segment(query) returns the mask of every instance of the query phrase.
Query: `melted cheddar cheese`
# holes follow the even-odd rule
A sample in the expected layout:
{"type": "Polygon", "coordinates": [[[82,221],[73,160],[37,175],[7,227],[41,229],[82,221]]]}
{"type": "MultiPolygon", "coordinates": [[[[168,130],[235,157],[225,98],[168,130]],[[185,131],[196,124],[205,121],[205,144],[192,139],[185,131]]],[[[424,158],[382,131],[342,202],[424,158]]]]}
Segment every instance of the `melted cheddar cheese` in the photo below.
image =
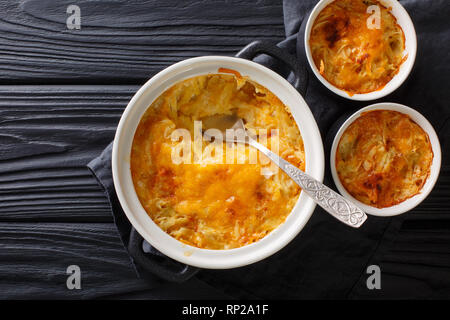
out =
{"type": "Polygon", "coordinates": [[[336,87],[345,91],[350,95],[370,92],[382,89],[398,72],[400,65],[408,58],[403,53],[405,49],[405,39],[403,31],[390,11],[376,0],[336,0],[324,8],[316,18],[311,31],[309,43],[314,62],[320,73],[325,79],[336,87]],[[367,9],[375,4],[380,10],[379,29],[374,16],[375,12],[367,9]]]}
{"type": "Polygon", "coordinates": [[[345,130],[339,142],[336,155],[336,167],[339,178],[346,190],[354,197],[365,204],[379,208],[388,207],[399,203],[419,193],[429,175],[433,157],[432,147],[427,133],[407,115],[395,111],[381,110],[365,112],[345,130]]]}
{"type": "MultiPolygon", "coordinates": [[[[212,74],[194,77],[175,84],[155,100],[142,117],[135,134],[131,154],[131,171],[135,189],[142,205],[148,214],[159,227],[173,237],[187,244],[201,248],[214,249],[229,249],[243,246],[259,240],[283,223],[297,201],[301,190],[282,170],[263,175],[261,170],[270,168],[272,163],[259,161],[255,165],[246,160],[250,157],[250,147],[240,148],[236,146],[237,158],[243,160],[243,164],[214,163],[207,157],[198,162],[175,164],[171,158],[172,150],[179,141],[172,141],[171,134],[177,128],[187,128],[194,140],[194,121],[214,114],[235,114],[244,119],[247,130],[278,129],[279,154],[300,169],[305,170],[305,157],[303,143],[299,130],[287,107],[270,91],[258,84],[227,69],[218,69],[231,74],[212,74]]],[[[274,136],[267,135],[267,144],[270,149],[274,136]]],[[[233,146],[223,143],[224,155],[233,146]]],[[[202,140],[201,146],[204,151],[211,143],[202,140]]]]}

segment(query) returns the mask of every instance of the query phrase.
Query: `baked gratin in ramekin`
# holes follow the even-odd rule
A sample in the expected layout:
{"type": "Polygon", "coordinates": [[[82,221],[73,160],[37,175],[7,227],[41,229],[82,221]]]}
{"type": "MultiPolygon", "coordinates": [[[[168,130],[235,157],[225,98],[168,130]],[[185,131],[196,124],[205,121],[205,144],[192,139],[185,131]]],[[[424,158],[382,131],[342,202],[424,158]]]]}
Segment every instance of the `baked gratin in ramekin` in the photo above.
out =
{"type": "Polygon", "coordinates": [[[335,87],[345,91],[350,96],[357,94],[362,94],[380,90],[399,72],[400,67],[407,57],[405,53],[405,34],[390,9],[382,5],[378,0],[335,0],[322,9],[315,20],[310,33],[309,44],[313,60],[320,74],[335,87]]]}
{"type": "Polygon", "coordinates": [[[375,110],[362,113],[343,133],[338,143],[335,162],[337,174],[344,188],[355,198],[365,204],[378,208],[386,208],[400,203],[414,196],[420,192],[430,174],[430,170],[433,160],[433,151],[429,136],[424,130],[407,115],[400,112],[389,110],[375,110]]]}
{"type": "MultiPolygon", "coordinates": [[[[269,89],[237,74],[212,74],[197,76],[177,83],[160,95],[147,110],[141,119],[134,137],[131,153],[131,173],[135,189],[142,206],[155,223],[164,231],[179,241],[196,247],[208,249],[228,249],[240,247],[255,242],[264,237],[284,222],[298,200],[301,189],[281,170],[270,171],[271,165],[270,161],[259,161],[255,164],[248,163],[250,148],[235,148],[241,164],[216,163],[207,157],[190,163],[174,163],[171,158],[173,148],[180,141],[172,141],[171,133],[178,128],[187,128],[194,139],[194,121],[204,117],[219,114],[235,114],[243,119],[248,130],[268,129],[267,144],[270,149],[273,138],[278,140],[279,155],[305,171],[305,152],[300,132],[288,108],[269,89]],[[278,129],[278,136],[271,136],[270,129],[278,129]],[[268,171],[263,175],[265,166],[268,171]]],[[[223,142],[224,158],[230,146],[223,142]]],[[[208,148],[210,142],[202,141],[202,149],[208,148]]]]}

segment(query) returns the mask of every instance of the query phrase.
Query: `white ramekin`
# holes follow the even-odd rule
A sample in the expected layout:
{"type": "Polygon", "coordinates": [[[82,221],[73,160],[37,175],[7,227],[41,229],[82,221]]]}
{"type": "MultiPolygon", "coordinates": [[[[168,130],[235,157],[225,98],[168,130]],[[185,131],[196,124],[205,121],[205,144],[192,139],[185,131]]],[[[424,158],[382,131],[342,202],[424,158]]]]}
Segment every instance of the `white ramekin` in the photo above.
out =
{"type": "Polygon", "coordinates": [[[395,17],[399,25],[403,30],[405,37],[405,53],[408,55],[406,61],[403,62],[397,74],[380,90],[362,94],[355,94],[351,96],[346,92],[336,87],[325,79],[320,73],[313,60],[309,44],[311,30],[315,20],[320,12],[329,4],[335,0],[320,0],[313,9],[308,19],[305,30],[304,41],[306,56],[312,70],[315,75],[323,85],[336,94],[342,97],[353,100],[364,101],[379,99],[391,93],[395,90],[406,80],[412,69],[415,61],[417,48],[417,41],[416,34],[413,23],[407,12],[397,0],[383,0],[379,1],[383,6],[392,8],[391,12],[395,17]]]}
{"type": "Polygon", "coordinates": [[[384,217],[398,215],[406,212],[412,209],[421,203],[426,198],[433,188],[438,178],[441,165],[441,149],[437,134],[427,119],[417,111],[409,107],[400,104],[387,102],[370,105],[359,110],[347,119],[340,128],[335,137],[332,145],[330,157],[330,163],[332,176],[336,186],[340,193],[345,197],[350,199],[368,214],[384,217]],[[430,170],[430,174],[420,192],[416,195],[396,205],[389,207],[379,209],[365,204],[357,200],[349,194],[342,184],[338,176],[335,163],[337,147],[342,135],[347,128],[363,113],[372,110],[391,110],[400,112],[406,114],[424,130],[428,135],[431,143],[433,154],[433,160],[430,170]]]}
{"type": "Polygon", "coordinates": [[[324,169],[324,161],[323,146],[319,130],[311,111],[302,97],[284,78],[267,68],[251,61],[239,58],[215,56],[207,56],[184,60],[165,69],[156,75],[140,88],[128,104],[120,120],[114,141],[112,156],[112,167],[114,183],[118,198],[128,219],[141,236],[159,251],[173,259],[186,264],[202,268],[223,269],[243,266],[263,259],[281,249],[297,235],[309,219],[315,207],[315,202],[302,192],[298,201],[285,222],[267,236],[255,243],[239,248],[227,250],[215,250],[201,249],[184,244],[167,234],[154,223],[142,206],[138,198],[133,185],[130,168],[130,152],[135,132],[142,115],[155,99],[167,89],[181,80],[195,76],[211,73],[217,73],[220,67],[235,70],[264,86],[276,95],[285,105],[289,107],[302,135],[304,142],[306,161],[306,172],[319,181],[323,181],[324,169]]]}

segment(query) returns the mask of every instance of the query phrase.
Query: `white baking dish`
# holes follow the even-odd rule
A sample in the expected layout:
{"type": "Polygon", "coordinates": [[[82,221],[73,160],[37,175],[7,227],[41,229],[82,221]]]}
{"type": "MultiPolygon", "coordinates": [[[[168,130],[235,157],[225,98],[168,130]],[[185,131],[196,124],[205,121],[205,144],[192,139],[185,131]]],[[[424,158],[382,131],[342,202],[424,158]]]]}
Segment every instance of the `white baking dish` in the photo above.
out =
{"type": "Polygon", "coordinates": [[[187,78],[210,73],[217,73],[220,67],[235,70],[264,86],[274,93],[285,105],[289,107],[303,137],[306,159],[306,173],[322,182],[324,173],[324,157],[322,141],[317,125],[311,112],[301,95],[282,77],[264,66],[245,59],[219,56],[205,56],[182,61],[167,68],[156,75],[143,85],[130,101],[123,114],[117,129],[113,147],[112,160],[112,167],[114,183],[118,198],[127,217],[133,226],[145,240],[165,255],[180,262],[190,265],[203,268],[222,269],[243,266],[260,260],[278,251],[293,239],[302,229],[312,214],[315,207],[314,201],[302,192],[294,208],[284,223],[268,235],[255,243],[239,248],[227,250],[212,250],[196,248],[185,244],[177,240],[166,233],[155,224],[143,208],[134,189],[130,168],[130,152],[135,132],[142,115],[155,99],[167,89],[176,83],[187,78]]]}
{"type": "Polygon", "coordinates": [[[409,107],[395,103],[385,102],[368,106],[361,109],[356,112],[345,121],[338,131],[333,142],[330,157],[330,162],[332,177],[339,192],[345,197],[351,200],[368,214],[384,217],[398,215],[406,212],[412,209],[421,203],[426,198],[433,188],[438,178],[441,165],[441,149],[437,134],[432,126],[425,117],[415,110],[409,107]],[[349,126],[365,112],[374,110],[390,110],[399,112],[407,115],[425,131],[430,139],[433,155],[433,159],[429,175],[424,185],[419,193],[412,197],[396,205],[384,208],[378,208],[370,206],[359,201],[349,194],[342,184],[337,173],[336,166],[336,154],[338,145],[342,135],[349,126]]]}
{"type": "Polygon", "coordinates": [[[307,60],[313,72],[320,82],[331,91],[340,96],[352,100],[365,101],[379,99],[391,93],[399,87],[408,77],[413,67],[415,61],[417,49],[417,39],[415,29],[412,20],[407,12],[397,0],[380,0],[379,2],[384,6],[388,8],[392,8],[391,13],[397,20],[398,25],[402,28],[405,36],[405,50],[404,54],[407,54],[407,58],[400,67],[399,71],[383,88],[379,90],[361,94],[355,94],[351,96],[346,92],[327,81],[320,73],[313,59],[309,44],[311,30],[318,15],[324,8],[335,0],[320,0],[310,13],[305,29],[304,42],[307,60]]]}

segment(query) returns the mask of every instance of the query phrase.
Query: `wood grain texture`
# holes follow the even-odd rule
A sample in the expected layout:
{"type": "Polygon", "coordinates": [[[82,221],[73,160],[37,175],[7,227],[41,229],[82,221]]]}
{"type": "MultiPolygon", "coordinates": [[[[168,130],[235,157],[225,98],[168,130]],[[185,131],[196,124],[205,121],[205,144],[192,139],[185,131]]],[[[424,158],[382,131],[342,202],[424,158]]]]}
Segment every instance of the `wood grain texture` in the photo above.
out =
{"type": "Polygon", "coordinates": [[[111,221],[110,208],[102,191],[86,167],[87,163],[99,154],[108,143],[113,139],[117,123],[124,108],[136,90],[137,86],[0,86],[0,221],[111,221]]]}
{"type": "Polygon", "coordinates": [[[92,297],[103,294],[118,293],[132,289],[143,289],[147,287],[135,279],[126,254],[116,238],[112,224],[99,224],[31,223],[0,223],[0,298],[22,298],[31,297],[38,292],[41,298],[51,298],[76,296],[83,297],[92,297]],[[66,270],[68,266],[73,264],[80,266],[82,273],[82,290],[68,290],[66,286],[66,270]]]}
{"type": "Polygon", "coordinates": [[[206,55],[233,55],[252,40],[263,39],[278,42],[284,38],[282,6],[281,0],[216,0],[210,1],[194,0],[178,1],[174,0],[156,1],[99,0],[95,1],[82,0],[76,1],[26,0],[24,1],[0,1],[0,84],[10,84],[71,83],[84,84],[141,83],[170,64],[191,57],[206,55]],[[66,23],[68,16],[65,9],[71,4],[79,5],[81,12],[81,30],[68,30],[66,23]]]}
{"type": "Polygon", "coordinates": [[[120,243],[113,224],[105,223],[0,223],[0,299],[28,299],[32,298],[47,299],[144,298],[160,299],[165,298],[191,299],[222,298],[227,297],[218,291],[197,280],[193,279],[182,285],[176,284],[163,284],[156,279],[140,279],[136,278],[128,256],[120,243]],[[78,265],[81,270],[81,290],[69,290],[66,285],[67,275],[66,270],[69,265],[78,265]]]}

